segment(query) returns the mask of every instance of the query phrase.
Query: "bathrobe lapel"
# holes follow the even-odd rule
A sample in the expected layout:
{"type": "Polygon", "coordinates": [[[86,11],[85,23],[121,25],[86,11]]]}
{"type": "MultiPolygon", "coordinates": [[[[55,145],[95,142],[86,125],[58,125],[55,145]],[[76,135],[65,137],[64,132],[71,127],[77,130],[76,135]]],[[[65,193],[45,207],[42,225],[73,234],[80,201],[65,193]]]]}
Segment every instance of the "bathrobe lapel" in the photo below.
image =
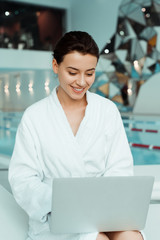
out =
{"type": "Polygon", "coordinates": [[[70,125],[63,109],[59,101],[56,93],[56,89],[54,89],[53,94],[53,104],[56,105],[56,117],[54,114],[54,118],[57,118],[56,122],[58,122],[57,127],[59,129],[59,133],[63,139],[61,143],[62,145],[62,150],[67,156],[66,155],[67,165],[68,167],[71,171],[72,176],[85,176],[85,167],[83,159],[84,152],[83,151],[84,142],[87,129],[88,108],[88,105],[86,109],[85,115],[81,123],[75,137],[73,133],[70,125]],[[83,142],[83,146],[81,146],[82,141],[83,142]]]}

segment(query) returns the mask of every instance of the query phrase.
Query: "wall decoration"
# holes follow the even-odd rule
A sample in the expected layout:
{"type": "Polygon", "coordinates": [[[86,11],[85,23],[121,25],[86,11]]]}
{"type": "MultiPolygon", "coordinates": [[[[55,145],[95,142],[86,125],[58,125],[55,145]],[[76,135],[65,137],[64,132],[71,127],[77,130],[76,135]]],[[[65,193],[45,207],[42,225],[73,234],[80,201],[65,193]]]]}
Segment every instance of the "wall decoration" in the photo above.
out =
{"type": "Polygon", "coordinates": [[[119,8],[116,32],[107,42],[101,53],[99,62],[97,67],[96,80],[92,87],[92,91],[111,99],[116,102],[121,111],[132,111],[140,88],[153,74],[160,72],[160,0],[123,0],[119,8]]]}

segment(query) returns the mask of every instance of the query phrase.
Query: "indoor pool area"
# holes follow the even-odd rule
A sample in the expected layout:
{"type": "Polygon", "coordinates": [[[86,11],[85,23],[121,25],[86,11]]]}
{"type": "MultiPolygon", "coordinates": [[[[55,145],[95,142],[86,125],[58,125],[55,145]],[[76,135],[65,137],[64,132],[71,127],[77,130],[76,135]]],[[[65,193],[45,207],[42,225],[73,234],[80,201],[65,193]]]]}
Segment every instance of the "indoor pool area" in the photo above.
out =
{"type": "Polygon", "coordinates": [[[113,235],[107,232],[115,232],[114,239],[121,237],[128,240],[134,236],[134,240],[160,240],[160,93],[160,0],[115,0],[111,1],[97,0],[84,0],[0,0],[0,7],[0,240],[113,240],[113,235]],[[17,135],[17,130],[21,120],[22,122],[17,135]]]}

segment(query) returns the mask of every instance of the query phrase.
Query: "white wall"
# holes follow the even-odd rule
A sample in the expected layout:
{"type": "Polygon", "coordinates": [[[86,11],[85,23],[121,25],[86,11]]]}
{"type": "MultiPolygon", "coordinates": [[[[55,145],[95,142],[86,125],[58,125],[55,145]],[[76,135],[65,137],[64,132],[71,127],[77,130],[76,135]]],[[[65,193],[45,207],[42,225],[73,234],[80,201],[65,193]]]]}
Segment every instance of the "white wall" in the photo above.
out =
{"type": "Polygon", "coordinates": [[[52,69],[52,52],[46,51],[42,51],[26,50],[6,49],[0,49],[0,72],[4,72],[12,70],[21,70],[44,69],[44,70],[48,69],[52,69]]]}
{"type": "Polygon", "coordinates": [[[77,30],[86,31],[91,34],[96,41],[101,51],[103,47],[104,47],[106,43],[114,33],[117,25],[117,15],[119,6],[122,0],[71,0],[71,13],[72,25],[71,25],[73,30],[77,30]]]}
{"type": "Polygon", "coordinates": [[[139,91],[138,96],[135,103],[133,111],[134,114],[143,114],[150,115],[148,114],[155,115],[160,115],[160,73],[156,73],[158,74],[155,74],[144,83],[141,87],[139,91]]]}

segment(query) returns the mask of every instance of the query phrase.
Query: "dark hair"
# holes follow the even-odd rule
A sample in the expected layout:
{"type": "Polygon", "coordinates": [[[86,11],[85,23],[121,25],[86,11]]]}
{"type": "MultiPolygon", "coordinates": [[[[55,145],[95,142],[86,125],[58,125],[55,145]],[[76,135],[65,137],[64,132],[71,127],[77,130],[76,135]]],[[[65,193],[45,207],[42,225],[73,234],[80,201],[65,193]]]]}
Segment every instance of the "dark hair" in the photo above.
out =
{"type": "Polygon", "coordinates": [[[87,33],[88,32],[76,31],[69,31],[71,32],[67,32],[57,43],[53,51],[53,56],[56,60],[59,65],[63,60],[65,55],[71,52],[76,51],[77,51],[83,54],[90,54],[97,57],[97,62],[99,58],[99,50],[97,45],[92,36],[87,33]]]}

